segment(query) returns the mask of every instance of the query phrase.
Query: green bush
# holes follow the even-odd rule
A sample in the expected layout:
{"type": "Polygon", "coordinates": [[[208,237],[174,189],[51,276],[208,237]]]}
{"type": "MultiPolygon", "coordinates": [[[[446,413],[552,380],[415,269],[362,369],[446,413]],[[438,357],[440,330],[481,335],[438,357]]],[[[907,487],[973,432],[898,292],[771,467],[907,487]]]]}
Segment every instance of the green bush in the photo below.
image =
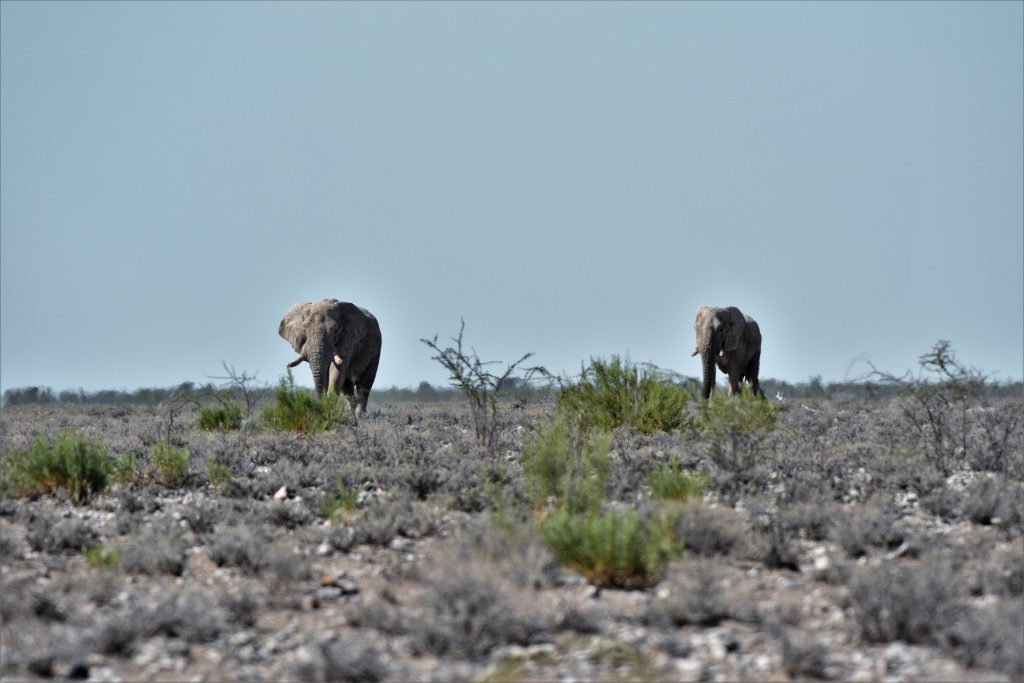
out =
{"type": "Polygon", "coordinates": [[[561,508],[540,521],[539,532],[560,563],[578,572],[598,586],[629,588],[640,588],[652,585],[660,579],[668,562],[682,553],[683,545],[673,532],[677,527],[675,514],[662,512],[644,515],[633,509],[600,513],[576,513],[561,508]]]}
{"type": "Polygon", "coordinates": [[[708,478],[705,474],[682,471],[677,463],[651,472],[648,477],[648,484],[651,490],[652,497],[657,500],[682,502],[701,497],[708,483],[708,478]]]}
{"type": "Polygon", "coordinates": [[[114,548],[108,548],[102,545],[95,545],[86,549],[83,553],[86,563],[92,567],[97,568],[113,568],[119,566],[121,559],[121,553],[120,549],[114,548]]]}
{"type": "Polygon", "coordinates": [[[52,441],[41,435],[29,449],[8,453],[3,460],[3,470],[6,487],[15,495],[36,495],[50,493],[61,489],[65,490],[74,502],[81,503],[106,489],[112,477],[127,476],[134,463],[124,458],[117,460],[110,457],[104,447],[80,435],[61,430],[54,437],[52,441]]]}
{"type": "Polygon", "coordinates": [[[335,490],[331,493],[322,497],[319,502],[319,506],[322,516],[329,520],[342,516],[351,511],[355,510],[357,503],[357,495],[346,488],[343,482],[338,481],[335,490]]]}
{"type": "Polygon", "coordinates": [[[327,392],[321,397],[315,396],[312,392],[297,388],[290,370],[280,381],[275,393],[275,402],[265,407],[261,415],[261,422],[272,430],[290,431],[306,434],[322,431],[327,431],[337,426],[348,422],[348,417],[345,412],[347,403],[344,396],[327,392]]]}
{"type": "Polygon", "coordinates": [[[233,479],[233,473],[230,467],[222,463],[211,460],[207,460],[205,466],[206,472],[211,483],[215,486],[220,486],[227,483],[233,479]]]}
{"type": "Polygon", "coordinates": [[[761,444],[767,435],[777,428],[778,416],[776,408],[770,403],[753,395],[748,387],[744,386],[740,394],[730,397],[723,392],[714,392],[708,401],[700,407],[693,424],[709,446],[718,465],[732,471],[745,471],[753,466],[761,444]]]}
{"type": "Polygon", "coordinates": [[[189,457],[189,450],[182,448],[176,448],[165,442],[159,442],[152,445],[149,452],[151,461],[161,482],[168,486],[173,487],[180,485],[187,469],[189,457]]]}
{"type": "Polygon", "coordinates": [[[115,483],[120,484],[127,484],[135,480],[138,472],[137,459],[134,453],[128,453],[112,460],[111,480],[115,483]]]}
{"type": "Polygon", "coordinates": [[[730,397],[725,392],[714,392],[699,414],[695,425],[706,434],[716,436],[724,436],[734,432],[772,431],[777,427],[778,413],[771,403],[753,395],[748,387],[744,385],[740,394],[730,397]]]}
{"type": "Polygon", "coordinates": [[[599,508],[606,492],[608,472],[607,457],[611,449],[611,439],[606,435],[575,435],[566,420],[557,418],[539,426],[536,436],[523,447],[523,465],[528,497],[534,509],[541,509],[553,498],[556,504],[573,512],[593,511],[599,508]]]}
{"type": "Polygon", "coordinates": [[[641,371],[627,360],[613,355],[609,360],[592,359],[589,368],[585,369],[577,383],[570,383],[559,391],[556,405],[581,423],[584,429],[610,431],[620,427],[630,427],[643,434],[674,430],[687,426],[683,410],[691,396],[687,390],[658,378],[654,372],[649,370],[641,371]]]}
{"type": "Polygon", "coordinates": [[[557,418],[539,426],[536,437],[523,448],[523,463],[527,496],[534,510],[543,510],[553,502],[555,508],[537,522],[539,534],[560,562],[600,586],[639,587],[648,585],[657,578],[667,562],[682,551],[682,545],[676,537],[675,513],[657,511],[645,516],[632,509],[602,513],[609,475],[608,455],[611,449],[611,438],[606,434],[585,434],[570,426],[564,418],[557,418]]]}
{"type": "Polygon", "coordinates": [[[201,407],[198,420],[199,428],[205,430],[222,430],[227,431],[240,429],[243,421],[243,407],[237,402],[229,398],[217,405],[201,407]]]}

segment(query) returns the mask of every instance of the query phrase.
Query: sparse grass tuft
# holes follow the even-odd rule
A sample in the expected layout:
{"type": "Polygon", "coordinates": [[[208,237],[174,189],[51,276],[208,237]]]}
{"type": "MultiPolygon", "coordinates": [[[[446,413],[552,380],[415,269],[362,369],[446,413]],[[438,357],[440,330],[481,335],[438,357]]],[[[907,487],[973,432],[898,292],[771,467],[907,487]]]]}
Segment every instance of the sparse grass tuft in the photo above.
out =
{"type": "Polygon", "coordinates": [[[334,491],[322,497],[319,501],[319,508],[323,517],[329,520],[332,520],[340,518],[356,509],[357,499],[357,495],[346,488],[343,482],[339,481],[336,486],[334,491]]]}
{"type": "Polygon", "coordinates": [[[52,441],[41,435],[27,450],[11,452],[2,459],[5,485],[15,496],[38,495],[64,490],[76,504],[86,502],[94,495],[100,493],[106,489],[113,475],[128,469],[123,460],[115,460],[108,455],[105,447],[80,435],[61,430],[54,437],[52,441]]]}
{"type": "Polygon", "coordinates": [[[316,397],[313,393],[296,387],[292,373],[290,371],[280,381],[275,393],[275,402],[265,407],[261,415],[261,422],[270,429],[308,434],[330,430],[342,424],[347,424],[349,419],[346,413],[347,402],[344,396],[326,392],[322,397],[316,397]]]}
{"type": "Polygon", "coordinates": [[[229,482],[233,479],[233,472],[229,466],[225,464],[211,460],[207,460],[205,467],[208,477],[212,485],[219,487],[229,482]]]}
{"type": "Polygon", "coordinates": [[[752,468],[760,446],[768,434],[776,429],[778,418],[777,410],[770,402],[754,396],[745,384],[742,393],[729,398],[724,392],[714,392],[709,400],[702,405],[695,420],[695,426],[709,447],[716,463],[728,471],[746,471],[752,468]]]}
{"type": "Polygon", "coordinates": [[[232,399],[228,399],[217,405],[201,406],[199,414],[198,427],[203,430],[220,430],[227,431],[240,429],[243,421],[243,409],[241,405],[232,399]]]}
{"type": "Polygon", "coordinates": [[[129,484],[137,478],[138,474],[138,466],[137,459],[134,453],[127,453],[117,458],[113,459],[113,465],[111,473],[111,478],[114,483],[125,485],[129,484]]]}
{"type": "Polygon", "coordinates": [[[654,500],[684,502],[700,498],[708,485],[708,477],[703,473],[683,472],[677,463],[651,472],[648,477],[648,484],[651,490],[651,494],[654,500]]]}
{"type": "Polygon", "coordinates": [[[526,480],[527,494],[534,509],[541,509],[553,501],[575,512],[594,511],[600,507],[606,493],[608,472],[607,457],[611,447],[611,439],[605,435],[585,436],[574,432],[564,419],[556,419],[539,425],[535,438],[523,447],[523,467],[526,480]]]}
{"type": "Polygon", "coordinates": [[[614,355],[609,359],[593,358],[589,367],[582,372],[578,382],[570,383],[559,391],[557,399],[558,408],[572,416],[587,430],[611,431],[621,427],[629,427],[644,435],[683,428],[687,422],[683,410],[691,396],[687,390],[658,378],[653,371],[646,370],[642,372],[627,359],[614,355]]]}
{"type": "Polygon", "coordinates": [[[97,568],[115,568],[121,563],[121,551],[117,548],[109,548],[102,545],[94,545],[85,549],[83,553],[86,563],[92,567],[97,568]]]}
{"type": "Polygon", "coordinates": [[[524,446],[523,459],[527,496],[534,510],[541,511],[553,504],[554,510],[538,521],[538,532],[558,560],[600,586],[643,587],[655,580],[669,560],[682,552],[682,546],[676,534],[678,512],[654,511],[644,515],[633,509],[602,512],[608,483],[608,457],[612,443],[610,436],[599,434],[583,434],[571,428],[563,417],[539,425],[535,439],[524,446]]]}
{"type": "Polygon", "coordinates": [[[675,532],[676,522],[674,513],[663,512],[644,515],[632,509],[599,513],[581,514],[560,508],[540,522],[540,534],[554,554],[562,563],[580,573],[596,585],[625,588],[643,588],[651,585],[659,579],[669,561],[682,553],[683,547],[675,532]]]}
{"type": "Polygon", "coordinates": [[[737,432],[770,432],[776,428],[778,417],[777,411],[771,403],[753,395],[747,386],[739,394],[729,398],[724,392],[716,392],[703,408],[697,421],[698,428],[708,436],[723,438],[737,432]]]}
{"type": "Polygon", "coordinates": [[[150,447],[150,459],[154,467],[159,480],[168,487],[178,487],[183,482],[188,465],[189,457],[189,451],[184,448],[176,448],[165,442],[158,442],[150,447]]]}

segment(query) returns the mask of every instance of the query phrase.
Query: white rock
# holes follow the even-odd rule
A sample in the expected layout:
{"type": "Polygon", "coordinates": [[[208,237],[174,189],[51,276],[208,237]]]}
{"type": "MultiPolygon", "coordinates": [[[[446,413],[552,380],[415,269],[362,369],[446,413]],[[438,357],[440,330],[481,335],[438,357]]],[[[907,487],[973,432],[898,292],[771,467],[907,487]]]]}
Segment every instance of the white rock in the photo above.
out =
{"type": "Polygon", "coordinates": [[[282,486],[273,496],[273,499],[277,501],[282,501],[287,498],[288,492],[286,486],[282,486]]]}
{"type": "Polygon", "coordinates": [[[831,566],[831,561],[827,549],[821,546],[819,546],[813,549],[813,565],[815,570],[819,572],[827,570],[831,566]]]}
{"type": "Polygon", "coordinates": [[[674,660],[673,664],[678,676],[677,680],[681,682],[696,682],[702,680],[704,665],[698,660],[690,658],[679,658],[674,660]]]}

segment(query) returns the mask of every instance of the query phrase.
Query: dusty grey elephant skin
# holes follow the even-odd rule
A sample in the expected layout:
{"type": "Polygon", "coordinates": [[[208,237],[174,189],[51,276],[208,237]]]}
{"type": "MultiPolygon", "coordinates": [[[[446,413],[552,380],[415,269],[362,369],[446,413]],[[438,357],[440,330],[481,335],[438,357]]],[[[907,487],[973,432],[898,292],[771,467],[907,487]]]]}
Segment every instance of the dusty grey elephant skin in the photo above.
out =
{"type": "Polygon", "coordinates": [[[354,304],[333,299],[326,299],[317,303],[301,302],[291,307],[280,322],[279,335],[286,340],[300,356],[287,365],[293,368],[304,361],[310,364],[315,390],[319,396],[328,390],[346,395],[354,413],[365,411],[368,399],[378,368],[382,339],[378,322],[372,314],[354,304]]]}
{"type": "Polygon", "coordinates": [[[748,381],[755,395],[764,398],[758,378],[762,341],[759,325],[748,315],[744,315],[737,307],[713,307],[699,306],[695,319],[696,347],[691,356],[701,355],[703,376],[703,397],[709,399],[715,384],[716,366],[729,377],[729,396],[739,393],[742,381],[748,381]]]}

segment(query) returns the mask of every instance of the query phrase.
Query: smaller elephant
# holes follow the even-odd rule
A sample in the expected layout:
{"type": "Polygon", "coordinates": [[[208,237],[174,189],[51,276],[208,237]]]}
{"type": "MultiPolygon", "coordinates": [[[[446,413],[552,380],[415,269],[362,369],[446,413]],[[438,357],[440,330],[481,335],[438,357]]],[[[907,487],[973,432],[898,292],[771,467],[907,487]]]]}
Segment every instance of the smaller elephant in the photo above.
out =
{"type": "Polygon", "coordinates": [[[709,399],[715,384],[716,366],[729,376],[729,397],[739,393],[741,382],[746,379],[755,395],[764,398],[758,379],[762,340],[758,324],[748,315],[743,314],[737,307],[724,308],[700,306],[697,310],[695,319],[696,347],[691,356],[701,355],[703,375],[703,396],[705,400],[709,399]]]}
{"type": "Polygon", "coordinates": [[[347,396],[354,414],[365,411],[379,363],[382,339],[378,321],[371,313],[353,304],[332,299],[326,299],[317,303],[301,302],[291,307],[280,322],[279,335],[287,341],[300,356],[287,366],[294,367],[305,361],[309,363],[317,396],[329,391],[347,396]]]}

